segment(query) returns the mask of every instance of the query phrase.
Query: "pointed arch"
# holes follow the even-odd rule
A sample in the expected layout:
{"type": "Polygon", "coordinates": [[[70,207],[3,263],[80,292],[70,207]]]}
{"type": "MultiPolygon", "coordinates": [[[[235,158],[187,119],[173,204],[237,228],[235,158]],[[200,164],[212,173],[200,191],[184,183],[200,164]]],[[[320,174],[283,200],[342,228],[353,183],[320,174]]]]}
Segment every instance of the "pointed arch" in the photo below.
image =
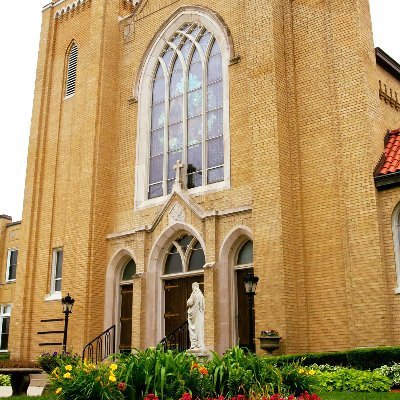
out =
{"type": "Polygon", "coordinates": [[[394,208],[392,215],[392,226],[393,244],[395,260],[396,283],[396,287],[394,290],[396,294],[400,294],[400,201],[394,208]]]}
{"type": "Polygon", "coordinates": [[[253,239],[253,233],[250,227],[243,225],[236,225],[225,237],[220,248],[218,268],[218,292],[230,294],[228,295],[219,297],[218,309],[219,321],[219,332],[229,332],[229,335],[219,335],[217,351],[221,354],[234,345],[237,340],[236,333],[235,308],[236,310],[235,285],[235,277],[233,268],[239,251],[246,242],[253,239]]]}
{"type": "Polygon", "coordinates": [[[135,91],[138,102],[138,137],[136,153],[136,174],[135,207],[140,208],[161,203],[171,193],[175,174],[172,166],[179,160],[184,163],[184,177],[189,193],[202,193],[229,188],[230,184],[229,96],[228,66],[234,53],[232,38],[226,25],[217,14],[203,7],[180,7],[160,29],[148,48],[137,76],[135,91]]]}
{"type": "Polygon", "coordinates": [[[78,46],[75,40],[72,40],[69,46],[67,51],[66,64],[66,73],[65,86],[64,97],[67,98],[72,96],[75,94],[76,84],[77,73],[78,55],[78,46]]]}
{"type": "Polygon", "coordinates": [[[190,224],[183,222],[177,222],[167,228],[156,238],[149,254],[148,265],[146,276],[146,285],[145,304],[148,309],[154,310],[154,313],[146,313],[145,330],[146,330],[145,339],[145,347],[153,346],[163,338],[163,320],[162,316],[163,302],[162,295],[163,291],[161,277],[163,274],[163,267],[167,257],[167,253],[171,243],[180,236],[185,233],[190,235],[197,239],[206,255],[206,250],[205,243],[199,232],[190,224]]]}
{"type": "Polygon", "coordinates": [[[119,284],[122,276],[123,270],[129,261],[133,259],[134,263],[136,259],[131,249],[125,248],[117,250],[111,258],[106,271],[105,282],[104,325],[104,329],[107,329],[117,322],[117,318],[116,314],[118,309],[118,304],[115,303],[115,300],[118,296],[119,284]]]}

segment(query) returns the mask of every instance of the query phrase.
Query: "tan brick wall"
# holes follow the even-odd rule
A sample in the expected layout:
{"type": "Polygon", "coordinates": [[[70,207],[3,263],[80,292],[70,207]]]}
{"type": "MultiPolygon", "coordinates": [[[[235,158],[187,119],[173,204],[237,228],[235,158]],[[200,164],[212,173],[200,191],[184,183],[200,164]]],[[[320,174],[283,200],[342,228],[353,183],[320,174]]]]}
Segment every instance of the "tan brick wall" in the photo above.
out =
{"type": "MultiPolygon", "coordinates": [[[[254,269],[260,280],[256,302],[256,334],[263,329],[275,328],[283,335],[282,352],[333,350],[395,343],[394,333],[399,326],[395,316],[397,299],[391,291],[393,261],[390,257],[387,219],[395,202],[387,193],[377,195],[371,174],[382,152],[385,130],[400,127],[398,113],[379,99],[379,79],[398,89],[398,82],[375,65],[368,1],[346,2],[331,0],[323,2],[278,0],[232,2],[227,0],[197,1],[197,5],[209,8],[223,18],[231,33],[239,63],[229,66],[229,114],[231,186],[229,190],[190,196],[204,212],[232,210],[225,215],[200,216],[178,197],[174,199],[185,209],[185,222],[193,227],[205,242],[207,263],[216,263],[205,272],[207,345],[216,346],[223,334],[218,323],[221,296],[232,296],[221,292],[218,283],[223,273],[219,258],[222,245],[228,234],[237,226],[247,226],[254,235],[254,269]]],[[[103,330],[105,313],[113,299],[104,299],[106,272],[118,251],[128,250],[134,255],[140,277],[134,279],[133,345],[142,347],[149,341],[149,319],[156,311],[147,305],[150,281],[148,274],[149,257],[157,239],[169,226],[169,208],[163,211],[163,205],[134,211],[134,198],[138,116],[138,102],[132,101],[133,90],[146,49],[169,16],[186,4],[183,0],[149,0],[141,5],[134,16],[118,22],[118,17],[128,17],[130,11],[122,1],[93,0],[57,20],[52,17],[59,7],[44,11],[36,84],[20,245],[20,260],[12,322],[12,356],[33,358],[43,349],[38,331],[43,330],[42,318],[62,318],[60,301],[44,301],[50,289],[52,251],[56,246],[64,248],[63,295],[69,292],[76,300],[70,326],[70,343],[79,353],[85,343],[103,330]],[[64,101],[66,53],[72,40],[76,41],[79,50],[76,95],[64,101]]],[[[61,337],[55,336],[47,341],[60,341],[61,337]]]]}

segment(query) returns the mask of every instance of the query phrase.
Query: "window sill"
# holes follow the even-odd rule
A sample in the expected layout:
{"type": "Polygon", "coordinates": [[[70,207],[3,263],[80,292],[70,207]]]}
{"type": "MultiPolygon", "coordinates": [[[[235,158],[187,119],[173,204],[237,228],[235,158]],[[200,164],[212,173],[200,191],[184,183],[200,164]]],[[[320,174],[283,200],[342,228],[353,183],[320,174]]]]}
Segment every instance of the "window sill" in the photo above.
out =
{"type": "Polygon", "coordinates": [[[57,301],[62,299],[62,293],[60,292],[56,292],[49,294],[45,296],[45,301],[57,301]]]}
{"type": "MultiPolygon", "coordinates": [[[[197,196],[210,194],[219,191],[230,189],[230,183],[229,179],[224,181],[218,182],[206,186],[202,186],[190,189],[185,189],[182,191],[188,194],[188,195],[196,197],[197,196]]],[[[147,199],[138,203],[135,210],[140,210],[160,205],[166,202],[171,196],[174,192],[167,195],[151,199],[147,199]]]]}
{"type": "Polygon", "coordinates": [[[5,284],[9,284],[17,282],[16,281],[16,279],[12,279],[14,280],[7,280],[6,279],[5,284]]]}
{"type": "Polygon", "coordinates": [[[67,100],[73,98],[75,95],[75,93],[64,97],[64,100],[67,100]]]}
{"type": "Polygon", "coordinates": [[[394,290],[395,295],[396,294],[400,294],[400,287],[396,287],[394,290]]]}

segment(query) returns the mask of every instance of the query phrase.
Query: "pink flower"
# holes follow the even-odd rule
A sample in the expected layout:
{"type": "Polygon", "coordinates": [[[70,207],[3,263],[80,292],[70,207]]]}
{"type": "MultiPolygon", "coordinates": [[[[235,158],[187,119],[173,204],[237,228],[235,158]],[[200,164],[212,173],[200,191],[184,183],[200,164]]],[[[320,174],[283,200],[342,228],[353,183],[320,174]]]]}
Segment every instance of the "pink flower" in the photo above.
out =
{"type": "Polygon", "coordinates": [[[117,386],[118,390],[123,391],[126,389],[127,385],[125,382],[119,382],[117,386]]]}

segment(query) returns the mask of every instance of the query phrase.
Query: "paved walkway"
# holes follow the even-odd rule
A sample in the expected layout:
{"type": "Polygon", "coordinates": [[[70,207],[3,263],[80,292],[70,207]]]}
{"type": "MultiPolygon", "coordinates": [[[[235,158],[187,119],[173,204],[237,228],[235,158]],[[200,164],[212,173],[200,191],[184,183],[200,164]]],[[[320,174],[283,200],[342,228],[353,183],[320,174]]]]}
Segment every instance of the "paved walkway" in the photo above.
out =
{"type": "MultiPolygon", "coordinates": [[[[0,386],[0,398],[12,396],[12,390],[11,386],[0,386]]],[[[34,396],[38,396],[42,393],[43,389],[43,387],[29,387],[28,390],[28,395],[34,396]]]]}

